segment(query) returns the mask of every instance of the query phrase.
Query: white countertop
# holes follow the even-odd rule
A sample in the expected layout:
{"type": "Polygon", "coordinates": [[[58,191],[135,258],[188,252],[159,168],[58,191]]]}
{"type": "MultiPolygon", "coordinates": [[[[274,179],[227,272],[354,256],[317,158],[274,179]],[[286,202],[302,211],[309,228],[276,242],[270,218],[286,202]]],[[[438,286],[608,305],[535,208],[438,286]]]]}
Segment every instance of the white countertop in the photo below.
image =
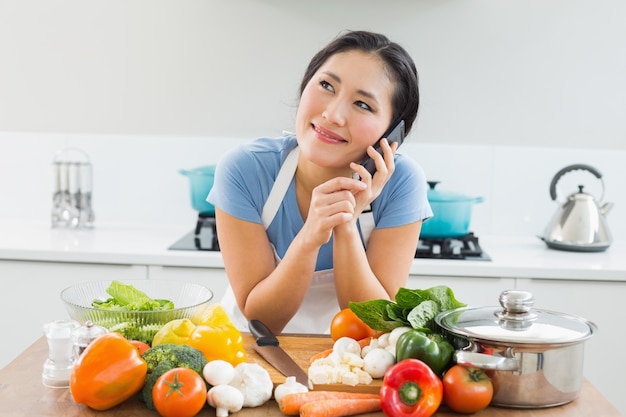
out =
{"type": "MultiPolygon", "coordinates": [[[[168,250],[171,245],[191,230],[189,226],[173,225],[137,225],[99,224],[92,230],[52,229],[49,224],[24,221],[0,220],[0,260],[46,261],[84,263],[153,265],[187,267],[224,268],[219,252],[168,250]]],[[[490,257],[492,261],[476,261],[416,259],[411,270],[411,275],[438,276],[499,277],[626,281],[626,241],[615,241],[605,252],[569,252],[550,249],[539,239],[533,236],[480,236],[479,240],[482,248],[490,257]]]]}

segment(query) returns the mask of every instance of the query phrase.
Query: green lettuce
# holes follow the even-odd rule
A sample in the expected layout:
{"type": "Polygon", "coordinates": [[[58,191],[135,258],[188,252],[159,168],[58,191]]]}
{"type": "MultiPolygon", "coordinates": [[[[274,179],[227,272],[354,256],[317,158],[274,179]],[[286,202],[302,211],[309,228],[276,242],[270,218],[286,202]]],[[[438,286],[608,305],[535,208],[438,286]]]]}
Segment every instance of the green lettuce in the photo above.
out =
{"type": "Polygon", "coordinates": [[[148,311],[169,310],[174,309],[173,301],[161,299],[153,299],[143,292],[131,285],[113,280],[106,291],[111,297],[104,300],[94,299],[92,303],[92,307],[109,310],[136,311],[148,311]]]}
{"type": "Polygon", "coordinates": [[[416,289],[400,288],[395,297],[395,301],[385,300],[374,300],[359,302],[350,302],[349,307],[363,322],[373,329],[386,332],[402,326],[409,326],[416,329],[427,329],[436,332],[434,318],[441,312],[467,306],[465,304],[457,300],[452,290],[448,287],[443,285],[424,289],[416,289]]]}

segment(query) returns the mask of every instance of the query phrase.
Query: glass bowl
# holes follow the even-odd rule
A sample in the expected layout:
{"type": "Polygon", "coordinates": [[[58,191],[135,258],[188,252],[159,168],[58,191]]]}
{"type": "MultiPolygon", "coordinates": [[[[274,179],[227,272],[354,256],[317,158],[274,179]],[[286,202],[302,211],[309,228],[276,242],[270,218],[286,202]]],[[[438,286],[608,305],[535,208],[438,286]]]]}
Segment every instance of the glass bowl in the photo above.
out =
{"type": "Polygon", "coordinates": [[[140,340],[150,344],[157,331],[164,325],[170,321],[176,319],[190,318],[208,306],[213,296],[212,290],[199,284],[170,280],[146,279],[136,280],[116,280],[122,283],[131,285],[153,299],[166,299],[172,301],[175,309],[154,311],[130,310],[111,310],[92,307],[93,300],[105,300],[111,297],[107,292],[112,281],[94,281],[77,284],[64,289],[61,293],[61,298],[70,317],[82,324],[90,321],[111,331],[115,331],[120,333],[130,340],[140,340]]]}

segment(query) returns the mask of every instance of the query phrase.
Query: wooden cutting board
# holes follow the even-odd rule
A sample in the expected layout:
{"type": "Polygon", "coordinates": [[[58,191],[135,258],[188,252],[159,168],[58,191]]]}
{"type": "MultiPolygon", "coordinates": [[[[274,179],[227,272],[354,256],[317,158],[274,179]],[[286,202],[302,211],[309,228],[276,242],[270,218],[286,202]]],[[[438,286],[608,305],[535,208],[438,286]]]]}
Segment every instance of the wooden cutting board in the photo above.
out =
{"type": "MultiPolygon", "coordinates": [[[[318,353],[333,348],[333,341],[328,335],[308,335],[306,336],[286,335],[278,337],[280,345],[294,360],[306,373],[307,373],[311,357],[318,353]]],[[[245,348],[249,362],[257,363],[267,370],[275,386],[284,382],[287,377],[283,375],[264,359],[253,349],[255,342],[254,337],[249,334],[243,334],[245,348]]],[[[382,379],[374,379],[372,384],[366,385],[361,384],[354,386],[339,384],[319,384],[309,388],[316,390],[324,390],[354,392],[378,393],[382,384],[382,379]]]]}

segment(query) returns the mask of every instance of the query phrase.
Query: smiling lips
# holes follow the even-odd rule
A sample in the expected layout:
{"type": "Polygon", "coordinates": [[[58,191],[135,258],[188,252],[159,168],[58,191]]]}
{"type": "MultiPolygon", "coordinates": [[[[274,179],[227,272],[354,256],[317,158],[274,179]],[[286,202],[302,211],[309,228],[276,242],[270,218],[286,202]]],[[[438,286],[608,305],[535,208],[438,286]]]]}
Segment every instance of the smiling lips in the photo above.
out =
{"type": "Polygon", "coordinates": [[[325,142],[330,143],[343,143],[348,142],[340,136],[335,135],[330,131],[318,125],[313,125],[313,129],[319,138],[325,142]]]}

